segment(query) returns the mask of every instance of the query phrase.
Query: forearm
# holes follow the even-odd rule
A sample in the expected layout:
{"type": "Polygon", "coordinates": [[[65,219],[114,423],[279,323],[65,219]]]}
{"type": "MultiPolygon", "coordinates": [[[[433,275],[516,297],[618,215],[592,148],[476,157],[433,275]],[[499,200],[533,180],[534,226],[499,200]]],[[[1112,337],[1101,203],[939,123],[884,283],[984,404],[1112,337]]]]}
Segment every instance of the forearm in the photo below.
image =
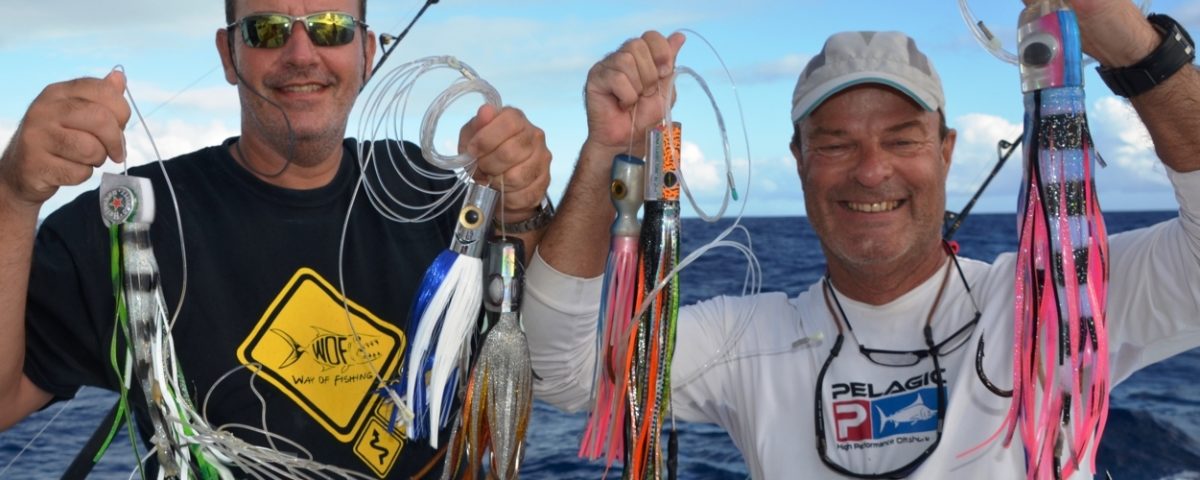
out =
{"type": "Polygon", "coordinates": [[[1131,103],[1137,111],[1151,136],[1158,156],[1164,164],[1179,172],[1189,172],[1200,170],[1200,73],[1193,64],[1185,67],[1152,90],[1131,99],[1131,103]]]}
{"type": "Polygon", "coordinates": [[[0,186],[0,246],[0,286],[0,328],[4,333],[0,338],[0,430],[6,429],[48,400],[49,396],[34,387],[23,375],[25,347],[25,311],[34,238],[39,207],[17,200],[4,188],[0,186]]]}
{"type": "MultiPolygon", "coordinates": [[[[1150,90],[1134,96],[1130,100],[1152,138],[1157,154],[1164,164],[1179,172],[1200,171],[1200,71],[1192,64],[1184,67],[1150,90]]],[[[1163,35],[1132,5],[1119,4],[1110,11],[1101,9],[1087,14],[1091,30],[1103,33],[1090,40],[1085,38],[1085,42],[1094,45],[1091,52],[1104,67],[1124,67],[1138,63],[1151,54],[1163,41],[1163,35]]]]}
{"type": "Polygon", "coordinates": [[[539,252],[546,263],[558,271],[568,275],[587,278],[601,275],[604,271],[611,234],[610,230],[615,211],[610,199],[611,168],[613,157],[621,152],[602,147],[593,142],[585,142],[575,169],[554,221],[547,229],[539,247],[539,252]]]}

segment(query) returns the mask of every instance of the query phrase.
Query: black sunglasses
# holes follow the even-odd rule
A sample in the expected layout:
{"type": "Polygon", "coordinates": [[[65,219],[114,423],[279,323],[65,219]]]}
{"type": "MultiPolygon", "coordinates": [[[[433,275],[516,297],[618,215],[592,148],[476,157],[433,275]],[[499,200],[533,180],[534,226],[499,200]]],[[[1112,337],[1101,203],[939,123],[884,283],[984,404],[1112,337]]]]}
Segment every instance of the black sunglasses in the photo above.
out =
{"type": "MultiPolygon", "coordinates": [[[[815,393],[815,416],[816,444],[820,458],[827,467],[843,475],[867,479],[901,479],[910,476],[937,448],[942,438],[947,403],[945,381],[939,378],[936,382],[936,404],[932,408],[936,413],[936,435],[934,441],[914,459],[895,469],[876,473],[854,472],[837,463],[827,452],[823,395],[824,378],[832,362],[839,354],[845,338],[838,317],[844,320],[853,337],[853,329],[832,287],[827,273],[824,282],[824,292],[826,304],[838,328],[838,334],[831,350],[819,373],[815,393]],[[833,311],[836,304],[837,312],[833,311]]],[[[972,319],[944,340],[935,344],[932,333],[931,320],[945,287],[946,278],[923,327],[923,335],[926,346],[925,350],[903,351],[872,349],[859,345],[860,352],[871,362],[881,366],[902,367],[916,365],[926,358],[932,359],[934,372],[941,372],[939,357],[947,355],[966,344],[980,319],[981,315],[956,256],[947,245],[947,252],[975,308],[975,313],[972,319]]]]}
{"type": "MultiPolygon", "coordinates": [[[[942,438],[945,418],[946,392],[944,380],[936,380],[936,403],[932,408],[936,413],[936,435],[934,441],[915,458],[909,462],[893,470],[875,473],[854,472],[835,462],[827,453],[823,396],[823,384],[826,373],[834,358],[836,358],[844,341],[844,337],[840,332],[830,353],[820,371],[815,392],[815,414],[816,446],[822,462],[830,469],[847,476],[865,479],[902,479],[911,475],[937,448],[942,438]]],[[[930,326],[925,326],[924,331],[927,346],[932,350],[934,346],[930,326]]],[[[935,372],[941,371],[938,355],[930,355],[935,372]]]]}
{"type": "Polygon", "coordinates": [[[326,11],[295,17],[279,13],[270,13],[249,15],[226,26],[228,32],[240,26],[244,43],[253,48],[279,48],[284,46],[290,37],[295,23],[302,22],[305,30],[314,45],[322,47],[342,46],[351,43],[355,37],[355,32],[360,25],[365,31],[367,25],[348,13],[333,11],[326,11]]]}

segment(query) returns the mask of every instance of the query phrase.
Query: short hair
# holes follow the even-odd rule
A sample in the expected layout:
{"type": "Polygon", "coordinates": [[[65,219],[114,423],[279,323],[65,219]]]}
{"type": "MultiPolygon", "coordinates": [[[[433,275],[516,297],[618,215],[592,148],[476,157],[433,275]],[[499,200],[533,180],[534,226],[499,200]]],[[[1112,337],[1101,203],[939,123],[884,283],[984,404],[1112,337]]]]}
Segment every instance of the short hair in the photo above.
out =
{"type": "MultiPolygon", "coordinates": [[[[236,0],[225,0],[225,7],[226,25],[234,23],[236,19],[234,15],[235,5],[236,0]]],[[[366,6],[367,0],[359,0],[359,5],[358,20],[365,23],[366,19],[366,6]]]]}

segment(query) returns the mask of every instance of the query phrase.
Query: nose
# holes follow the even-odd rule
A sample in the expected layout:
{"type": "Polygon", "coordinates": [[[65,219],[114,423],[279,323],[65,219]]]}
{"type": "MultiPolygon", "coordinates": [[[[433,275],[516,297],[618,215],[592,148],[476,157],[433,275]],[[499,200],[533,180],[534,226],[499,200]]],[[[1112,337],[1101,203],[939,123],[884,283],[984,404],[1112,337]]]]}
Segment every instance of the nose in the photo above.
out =
{"type": "Polygon", "coordinates": [[[860,154],[852,173],[855,180],[864,187],[872,188],[880,185],[887,181],[894,173],[893,158],[889,153],[878,144],[869,143],[861,146],[859,150],[860,154]]]}
{"type": "Polygon", "coordinates": [[[298,19],[293,23],[290,36],[283,47],[282,57],[284,61],[290,65],[299,66],[308,66],[316,63],[318,58],[315,45],[312,42],[303,20],[298,19]]]}

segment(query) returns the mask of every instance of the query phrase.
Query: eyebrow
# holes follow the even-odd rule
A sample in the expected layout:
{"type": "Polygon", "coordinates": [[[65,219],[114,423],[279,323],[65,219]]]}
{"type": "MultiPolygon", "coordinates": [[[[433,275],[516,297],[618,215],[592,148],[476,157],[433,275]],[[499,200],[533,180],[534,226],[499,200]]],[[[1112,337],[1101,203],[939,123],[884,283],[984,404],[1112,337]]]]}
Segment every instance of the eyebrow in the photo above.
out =
{"type": "Polygon", "coordinates": [[[823,135],[834,136],[845,136],[849,133],[844,129],[837,129],[829,128],[821,126],[816,126],[809,132],[809,137],[814,137],[823,135]]]}
{"type": "Polygon", "coordinates": [[[894,133],[916,127],[917,128],[923,128],[923,122],[919,119],[916,119],[905,122],[886,128],[884,131],[888,133],[894,133]]]}
{"type": "MultiPolygon", "coordinates": [[[[848,131],[840,128],[831,128],[820,126],[815,126],[809,134],[809,137],[814,137],[824,135],[839,137],[848,135],[848,131]]],[[[914,119],[891,126],[884,129],[884,133],[894,133],[913,128],[923,128],[923,123],[921,119],[914,119]]]]}

